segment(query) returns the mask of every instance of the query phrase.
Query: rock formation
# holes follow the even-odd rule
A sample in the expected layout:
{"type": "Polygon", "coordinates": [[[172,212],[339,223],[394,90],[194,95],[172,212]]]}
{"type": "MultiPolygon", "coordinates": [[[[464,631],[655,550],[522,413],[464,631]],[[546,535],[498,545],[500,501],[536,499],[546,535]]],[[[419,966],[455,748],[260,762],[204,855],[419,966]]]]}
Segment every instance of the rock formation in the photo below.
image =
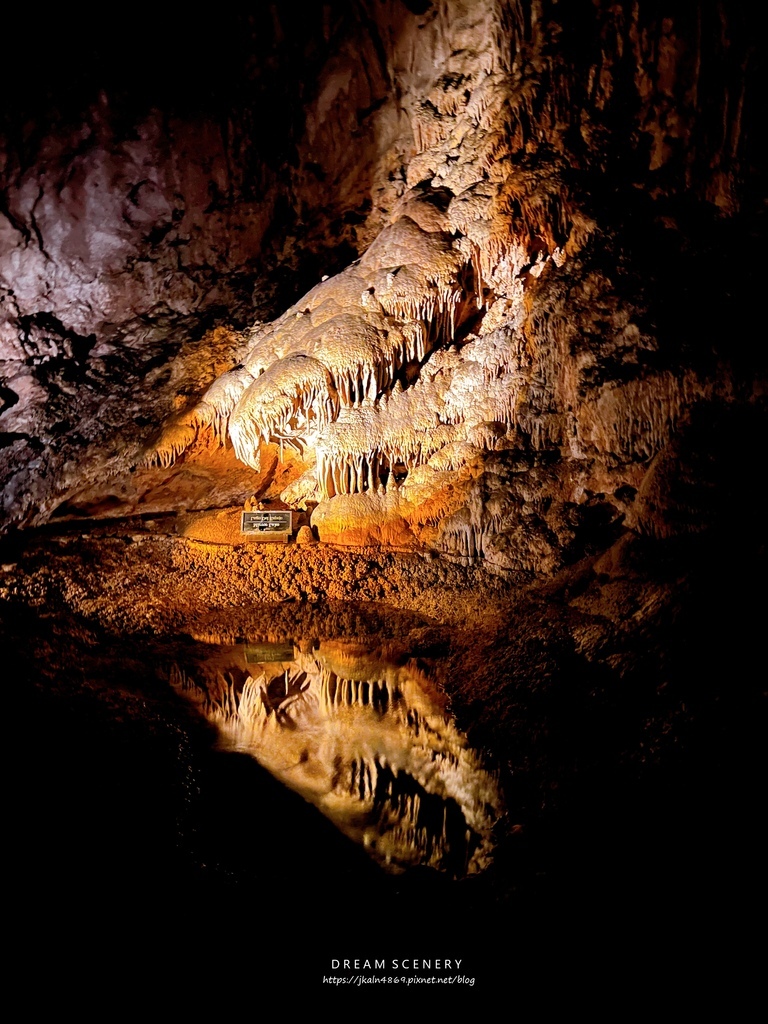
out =
{"type": "MultiPolygon", "coordinates": [[[[14,831],[31,839],[24,861],[42,921],[63,905],[55,958],[68,948],[87,893],[111,915],[112,900],[142,907],[135,937],[163,904],[169,876],[195,918],[191,935],[163,945],[192,963],[223,962],[229,978],[261,978],[281,957],[295,984],[295,959],[335,917],[345,941],[379,940],[385,921],[402,946],[403,921],[455,936],[463,930],[476,959],[491,965],[502,934],[504,1001],[513,935],[548,976],[560,978],[551,936],[561,938],[570,965],[585,922],[598,922],[602,947],[584,944],[579,984],[633,973],[625,993],[643,991],[673,963],[688,1007],[688,975],[677,969],[686,942],[702,951],[700,963],[748,932],[716,907],[755,907],[766,854],[757,809],[765,802],[764,572],[761,467],[768,440],[762,268],[766,212],[759,88],[766,75],[761,26],[747,0],[340,0],[297,9],[275,2],[209,12],[203,24],[182,13],[138,12],[115,34],[71,10],[42,18],[18,8],[3,24],[7,42],[0,77],[0,640],[34,730],[33,800],[44,812],[14,831]],[[455,735],[411,690],[393,715],[393,734],[413,741],[384,760],[345,731],[353,716],[365,727],[397,688],[403,695],[406,664],[448,696],[457,725],[455,735]],[[316,807],[335,803],[349,836],[382,825],[381,858],[412,867],[414,848],[451,880],[408,870],[395,880],[343,841],[316,807]],[[289,641],[302,651],[296,665],[257,670],[233,655],[217,672],[195,659],[204,645],[289,641]],[[295,509],[296,544],[257,544],[239,532],[242,508],[295,509]],[[286,794],[243,750],[261,742],[265,761],[278,764],[284,738],[308,803],[293,793],[277,822],[268,815],[286,794]],[[472,749],[491,752],[508,815],[501,817],[488,870],[495,791],[472,749]],[[230,937],[246,919],[248,965],[230,971],[230,937]],[[352,637],[366,652],[366,676],[333,646],[352,637]],[[450,829],[433,828],[437,795],[451,797],[450,829]],[[399,666],[371,664],[371,651],[398,644],[399,666]],[[299,726],[309,728],[321,769],[312,776],[299,726]],[[317,875],[301,846],[311,825],[321,869],[317,875]],[[157,668],[177,663],[178,694],[157,668]],[[207,893],[213,909],[208,928],[196,916],[207,893]],[[467,776],[484,796],[474,805],[462,781],[467,776]],[[220,770],[211,744],[229,744],[220,770]],[[102,841],[102,821],[112,822],[112,843],[102,841]]],[[[99,917],[89,932],[113,956],[104,936],[124,931],[99,917]]]]}
{"type": "Polygon", "coordinates": [[[38,121],[19,136],[20,111],[7,114],[3,215],[4,398],[6,522],[41,523],[50,516],[234,505],[253,493],[312,508],[319,538],[341,543],[389,542],[488,560],[498,567],[550,572],[583,551],[599,522],[605,538],[620,520],[642,531],[696,529],[704,509],[654,519],[637,496],[654,474],[657,495],[666,451],[682,444],[692,421],[735,404],[756,409],[749,342],[724,336],[747,295],[756,238],[744,226],[755,213],[751,83],[757,72],[745,11],[710,2],[695,6],[448,2],[412,6],[391,2],[325,5],[321,24],[290,34],[276,4],[266,21],[249,22],[250,42],[267,63],[227,72],[238,103],[227,127],[214,123],[215,96],[193,110],[181,101],[186,79],[170,90],[164,110],[125,90],[73,96],[58,132],[38,121]],[[285,99],[303,112],[280,127],[275,148],[296,154],[277,169],[273,150],[253,121],[255,97],[273,87],[302,49],[311,55],[305,93],[294,85],[285,99]],[[318,266],[330,272],[274,319],[261,280],[293,267],[296,287],[318,266]],[[713,267],[720,249],[738,244],[743,272],[713,267]],[[717,311],[702,315],[712,278],[725,274],[717,311]],[[244,291],[255,291],[259,320],[251,327],[244,291]],[[292,452],[288,474],[260,471],[292,452]]]}

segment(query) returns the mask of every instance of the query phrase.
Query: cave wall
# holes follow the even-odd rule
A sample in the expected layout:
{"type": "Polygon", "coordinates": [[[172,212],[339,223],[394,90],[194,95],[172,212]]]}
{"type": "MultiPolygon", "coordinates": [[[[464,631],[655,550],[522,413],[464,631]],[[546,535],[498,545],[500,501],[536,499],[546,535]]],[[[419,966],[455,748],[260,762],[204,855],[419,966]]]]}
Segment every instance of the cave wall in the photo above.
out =
{"type": "MultiPolygon", "coordinates": [[[[43,520],[68,487],[126,469],[143,434],[175,405],[173,362],[185,345],[195,352],[187,386],[194,391],[200,374],[205,385],[227,360],[208,331],[221,322],[235,330],[252,321],[256,311],[272,312],[312,277],[329,249],[331,261],[346,257],[356,239],[355,203],[371,206],[365,169],[355,170],[354,148],[331,145],[327,131],[314,132],[322,148],[317,159],[300,164],[296,146],[305,122],[304,103],[314,98],[321,68],[339,49],[370,61],[373,44],[345,5],[327,5],[297,22],[276,5],[261,5],[249,16],[226,11],[213,25],[182,24],[169,14],[155,14],[148,30],[115,36],[85,15],[63,13],[40,25],[20,11],[12,16],[8,34],[19,42],[3,68],[0,258],[4,518],[12,520],[43,520]],[[314,237],[305,243],[301,211],[317,209],[314,237]],[[358,180],[341,189],[338,180],[356,174],[358,180]]],[[[386,91],[375,75],[358,71],[362,84],[335,128],[337,135],[358,126],[358,108],[374,108],[386,91]]],[[[334,102],[333,88],[319,99],[321,107],[334,102]]]]}
{"type": "MultiPolygon", "coordinates": [[[[211,32],[158,18],[151,33],[110,40],[97,26],[19,24],[16,37],[37,39],[40,69],[34,77],[21,57],[8,65],[0,183],[3,500],[5,523],[41,523],[55,510],[103,508],[106,494],[115,513],[162,506],[190,502],[172,479],[208,458],[193,501],[203,508],[222,471],[198,411],[207,387],[247,358],[325,278],[329,295],[375,243],[384,251],[407,221],[457,255],[450,284],[459,319],[444,327],[434,277],[412,296],[416,314],[384,302],[385,331],[422,328],[431,341],[407,379],[401,366],[371,399],[374,421],[397,378],[414,394],[442,361],[453,381],[477,371],[479,383],[464,396],[503,389],[490,414],[464,419],[466,433],[451,439],[471,448],[458,462],[444,451],[438,481],[419,460],[408,468],[411,496],[379,494],[364,481],[331,495],[304,488],[302,496],[321,502],[315,521],[328,538],[361,541],[384,538],[492,560],[503,566],[548,571],[583,550],[584,539],[620,521],[650,534],[702,527],[707,485],[673,499],[669,483],[682,461],[698,480],[701,420],[728,419],[734,406],[753,416],[760,363],[747,330],[762,234],[753,87],[762,67],[747,9],[742,4],[500,2],[495,4],[370,2],[324,4],[303,21],[274,3],[247,17],[224,13],[211,32]]],[[[246,471],[262,455],[235,449],[244,472],[218,500],[239,500],[260,482],[246,471]]],[[[264,372],[298,348],[271,344],[264,372]]],[[[392,269],[420,264],[418,251],[391,257],[392,269]]],[[[425,431],[450,420],[437,408],[425,431]]]]}

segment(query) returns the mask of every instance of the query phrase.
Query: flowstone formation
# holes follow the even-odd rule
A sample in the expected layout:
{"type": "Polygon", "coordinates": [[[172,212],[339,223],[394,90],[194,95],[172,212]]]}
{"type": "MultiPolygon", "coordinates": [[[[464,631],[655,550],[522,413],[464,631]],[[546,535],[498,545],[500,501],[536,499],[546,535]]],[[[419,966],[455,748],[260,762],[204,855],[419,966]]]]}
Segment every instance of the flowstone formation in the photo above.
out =
{"type": "MultiPolygon", "coordinates": [[[[766,348],[762,340],[766,198],[759,85],[766,79],[758,5],[738,0],[331,0],[298,8],[274,1],[200,18],[133,11],[132,31],[113,33],[75,5],[45,14],[17,4],[4,21],[0,129],[0,637],[35,742],[22,762],[22,820],[12,832],[31,948],[56,948],[63,984],[48,987],[83,1002],[82,963],[111,971],[122,998],[126,979],[169,977],[175,1007],[192,951],[244,950],[244,978],[263,962],[290,994],[315,970],[307,956],[437,955],[430,936],[463,945],[509,1001],[509,964],[543,967],[545,986],[570,975],[585,994],[610,975],[633,995],[657,975],[667,1005],[670,970],[687,950],[703,972],[733,960],[733,908],[754,907],[767,858],[756,808],[765,804],[764,505],[754,494],[768,442],[766,348]],[[295,508],[296,544],[259,544],[240,533],[240,512],[295,508]],[[252,664],[245,651],[203,664],[214,645],[237,647],[288,637],[305,646],[290,663],[252,664]],[[412,687],[424,673],[449,699],[457,729],[412,687]],[[461,881],[421,868],[392,879],[377,863],[432,865],[461,881]],[[430,909],[413,946],[402,947],[414,907],[430,909]],[[366,649],[356,662],[327,641],[352,637],[366,649]],[[487,773],[473,751],[488,751],[499,775],[487,773]],[[383,664],[394,648],[415,663],[383,664]]],[[[691,972],[680,967],[680,995],[689,1006],[691,972]]],[[[738,987],[755,955],[745,948],[738,987]]]]}
{"type": "MultiPolygon", "coordinates": [[[[697,131],[694,110],[674,124],[657,108],[688,81],[687,47],[670,21],[644,20],[644,10],[601,12],[602,37],[589,68],[574,75],[568,46],[541,4],[467,5],[447,2],[417,19],[420,35],[391,36],[388,57],[390,77],[419,87],[405,102],[412,142],[397,200],[384,213],[384,224],[360,257],[339,274],[325,278],[276,320],[252,327],[239,365],[217,378],[195,406],[171,421],[144,461],[168,468],[201,436],[231,447],[239,460],[259,474],[267,451],[292,458],[290,478],[278,496],[292,508],[313,508],[311,523],[321,541],[429,548],[461,558],[482,557],[497,568],[550,572],[584,551],[590,537],[608,538],[619,521],[644,532],[696,529],[697,508],[661,520],[635,499],[657,457],[689,424],[695,409],[728,401],[751,385],[733,379],[731,367],[708,350],[701,359],[656,325],[648,290],[634,294],[633,260],[653,274],[655,244],[680,244],[670,194],[694,171],[695,153],[681,158],[673,142],[697,131]],[[587,184],[616,172],[611,123],[628,66],[642,68],[663,44],[659,82],[638,71],[633,81],[645,136],[623,140],[637,148],[636,182],[626,191],[629,205],[645,177],[658,178],[653,226],[628,264],[619,217],[588,196],[587,184]]],[[[702,196],[726,213],[735,209],[734,178],[721,166],[701,179],[702,196]]],[[[740,151],[737,125],[732,154],[740,151]]]]}
{"type": "Polygon", "coordinates": [[[760,72],[742,4],[604,3],[504,0],[488,3],[336,0],[294,28],[276,4],[252,20],[224,16],[217,31],[230,51],[220,78],[235,100],[171,76],[162,97],[133,96],[122,80],[70,100],[60,131],[47,98],[43,117],[26,97],[16,118],[4,115],[0,277],[4,309],[0,422],[4,429],[3,524],[40,525],[48,520],[235,509],[252,497],[306,510],[319,540],[433,551],[506,569],[548,573],[608,546],[623,527],[654,537],[703,530],[711,520],[707,505],[728,467],[703,464],[697,451],[702,423],[752,435],[765,408],[747,321],[762,242],[752,91],[760,72]]]}

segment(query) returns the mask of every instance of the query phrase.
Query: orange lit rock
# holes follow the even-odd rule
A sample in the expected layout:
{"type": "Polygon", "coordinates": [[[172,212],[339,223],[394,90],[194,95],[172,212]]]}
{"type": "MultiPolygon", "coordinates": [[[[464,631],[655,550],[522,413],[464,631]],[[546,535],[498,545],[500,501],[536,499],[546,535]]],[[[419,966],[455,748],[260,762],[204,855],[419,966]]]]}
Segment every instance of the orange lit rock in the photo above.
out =
{"type": "Polygon", "coordinates": [[[311,523],[322,542],[351,546],[382,546],[398,548],[412,548],[420,546],[406,519],[411,508],[400,497],[396,490],[390,490],[386,494],[340,495],[332,501],[319,505],[312,514],[311,523]]]}

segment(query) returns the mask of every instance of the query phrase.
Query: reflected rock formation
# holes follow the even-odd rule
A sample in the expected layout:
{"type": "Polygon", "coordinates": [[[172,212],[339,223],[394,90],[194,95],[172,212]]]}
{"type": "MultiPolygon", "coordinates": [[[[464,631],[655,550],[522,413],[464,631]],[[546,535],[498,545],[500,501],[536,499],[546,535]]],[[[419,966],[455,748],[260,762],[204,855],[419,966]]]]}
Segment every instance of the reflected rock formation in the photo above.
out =
{"type": "MultiPolygon", "coordinates": [[[[375,860],[393,873],[424,865],[456,878],[478,873],[487,867],[492,857],[492,829],[503,808],[496,778],[460,733],[428,678],[413,662],[394,664],[349,643],[326,641],[307,654],[295,649],[293,660],[254,662],[253,657],[264,657],[266,645],[222,648],[207,660],[171,668],[170,681],[177,691],[193,702],[218,731],[222,748],[250,754],[277,779],[312,803],[352,840],[363,844],[375,860]]],[[[285,659],[285,645],[274,645],[278,656],[285,659]]]]}

